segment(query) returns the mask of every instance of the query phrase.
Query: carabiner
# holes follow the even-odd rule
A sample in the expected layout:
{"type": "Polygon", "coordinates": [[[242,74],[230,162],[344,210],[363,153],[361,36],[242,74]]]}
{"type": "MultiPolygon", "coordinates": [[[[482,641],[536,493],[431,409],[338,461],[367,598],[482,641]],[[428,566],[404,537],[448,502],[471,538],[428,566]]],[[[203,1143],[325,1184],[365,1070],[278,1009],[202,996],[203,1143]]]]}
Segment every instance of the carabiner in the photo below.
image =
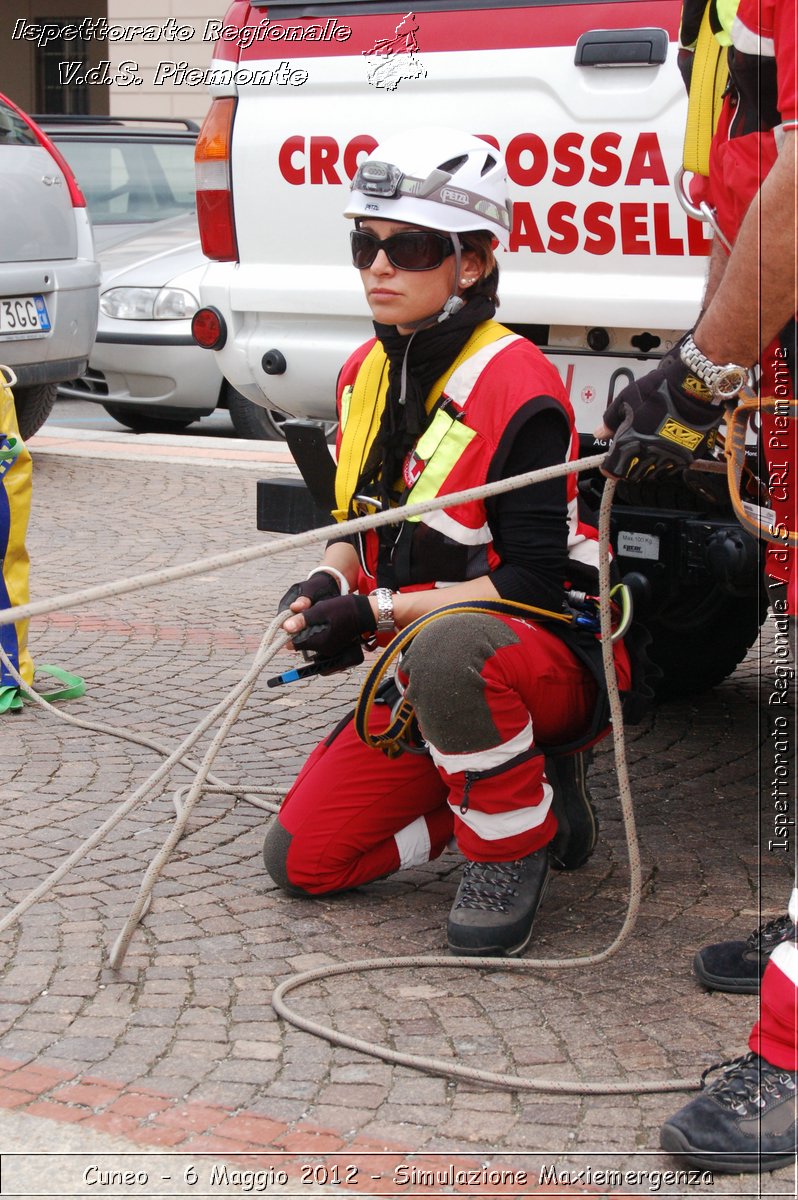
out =
{"type": "Polygon", "coordinates": [[[709,224],[715,234],[727,250],[731,252],[733,246],[720,229],[715,210],[705,201],[701,201],[697,206],[692,200],[684,185],[684,179],[687,172],[683,166],[678,169],[674,181],[674,186],[680,205],[689,216],[695,219],[709,224]]]}

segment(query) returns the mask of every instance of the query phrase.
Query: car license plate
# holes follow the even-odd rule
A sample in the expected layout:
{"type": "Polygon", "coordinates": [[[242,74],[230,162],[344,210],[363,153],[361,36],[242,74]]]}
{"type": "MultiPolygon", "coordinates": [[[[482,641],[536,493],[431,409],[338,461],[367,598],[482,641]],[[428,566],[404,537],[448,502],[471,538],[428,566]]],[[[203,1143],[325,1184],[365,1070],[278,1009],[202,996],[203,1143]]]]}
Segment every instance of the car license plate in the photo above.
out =
{"type": "Polygon", "coordinates": [[[0,297],[0,336],[42,333],[51,332],[51,323],[43,295],[0,297]]]}

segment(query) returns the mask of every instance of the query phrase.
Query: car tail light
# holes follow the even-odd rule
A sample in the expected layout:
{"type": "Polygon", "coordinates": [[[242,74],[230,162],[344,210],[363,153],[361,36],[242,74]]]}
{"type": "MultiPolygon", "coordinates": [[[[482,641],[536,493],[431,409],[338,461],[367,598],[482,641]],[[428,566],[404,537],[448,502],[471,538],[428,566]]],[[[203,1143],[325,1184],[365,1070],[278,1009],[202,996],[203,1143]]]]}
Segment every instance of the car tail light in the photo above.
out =
{"type": "Polygon", "coordinates": [[[73,207],[86,208],[86,200],[72,170],[63,155],[43,130],[23,111],[4,94],[3,100],[27,125],[39,143],[51,156],[57,164],[65,179],[73,207]]]}
{"type": "Polygon", "coordinates": [[[233,121],[236,104],[236,97],[227,97],[214,100],[201,128],[195,148],[195,161],[197,196],[197,211],[202,249],[207,257],[221,261],[238,261],[238,250],[234,223],[230,153],[233,121]]]}
{"type": "Polygon", "coordinates": [[[223,347],[227,339],[227,331],[226,324],[222,315],[217,309],[211,306],[201,308],[194,314],[191,324],[191,332],[195,341],[199,346],[211,350],[218,350],[223,347]]]}

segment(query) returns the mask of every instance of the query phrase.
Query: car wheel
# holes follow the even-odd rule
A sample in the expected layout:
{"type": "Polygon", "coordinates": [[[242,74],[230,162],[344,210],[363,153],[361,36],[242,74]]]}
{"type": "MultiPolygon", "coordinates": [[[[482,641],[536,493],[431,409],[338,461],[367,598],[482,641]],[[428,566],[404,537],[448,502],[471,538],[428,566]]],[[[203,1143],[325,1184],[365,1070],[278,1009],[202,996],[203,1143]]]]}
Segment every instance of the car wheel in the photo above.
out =
{"type": "Polygon", "coordinates": [[[117,422],[138,433],[173,433],[183,431],[203,414],[189,410],[181,417],[167,417],[160,414],[157,409],[111,404],[102,404],[105,411],[117,422]]]}
{"type": "Polygon", "coordinates": [[[756,641],[767,613],[767,598],[763,592],[745,597],[730,596],[719,587],[704,589],[686,587],[679,603],[673,603],[652,618],[643,617],[642,622],[651,636],[650,657],[661,670],[663,676],[655,685],[657,700],[673,700],[693,696],[714,687],[731,675],[756,641]]]}
{"type": "Polygon", "coordinates": [[[226,403],[235,432],[239,437],[255,440],[285,440],[281,428],[282,424],[287,418],[283,413],[261,407],[248,399],[228,385],[226,389],[226,403]]]}
{"type": "Polygon", "coordinates": [[[16,414],[20,435],[23,441],[33,436],[45,422],[53,409],[57,392],[57,384],[44,384],[46,385],[15,386],[13,391],[16,414]]]}
{"type": "MultiPolygon", "coordinates": [[[[283,428],[284,423],[291,418],[278,410],[264,408],[250,401],[227,383],[223,398],[223,404],[228,408],[235,431],[240,437],[258,440],[286,440],[283,428]]],[[[328,442],[334,442],[338,422],[322,422],[328,442]]]]}

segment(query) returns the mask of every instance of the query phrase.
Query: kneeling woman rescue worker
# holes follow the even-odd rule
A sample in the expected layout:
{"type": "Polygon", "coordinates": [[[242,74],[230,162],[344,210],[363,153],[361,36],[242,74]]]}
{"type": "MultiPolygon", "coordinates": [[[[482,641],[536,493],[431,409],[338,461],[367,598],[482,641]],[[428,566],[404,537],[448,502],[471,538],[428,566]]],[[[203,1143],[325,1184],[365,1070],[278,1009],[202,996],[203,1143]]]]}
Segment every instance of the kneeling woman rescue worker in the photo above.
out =
{"type": "MultiPolygon", "coordinates": [[[[279,607],[295,613],[283,624],[295,647],[327,658],[376,636],[383,645],[395,631],[445,605],[491,601],[499,611],[449,612],[423,626],[401,659],[396,680],[414,706],[422,750],[389,757],[359,740],[350,718],[332,732],[308,759],[267,833],[263,858],[273,880],[293,894],[322,895],[355,887],[438,857],[453,838],[466,864],[448,922],[449,950],[464,955],[519,955],[528,943],[551,865],[580,866],[595,844],[595,822],[584,780],[585,746],[608,731],[594,659],[598,637],[521,608],[529,605],[563,616],[568,591],[597,593],[597,529],[581,511],[573,474],[487,500],[462,504],[327,546],[322,564],[286,594],[279,607]],[[568,826],[553,857],[558,807],[568,826]]],[[[340,425],[336,487],[339,518],[479,485],[563,462],[578,455],[573,415],[557,372],[532,343],[494,321],[499,273],[492,247],[509,245],[510,213],[505,165],[498,151],[479,138],[453,130],[429,128],[391,137],[358,168],[345,216],[355,220],[350,247],[374,318],[375,338],[353,353],[340,374],[338,390],[340,425]]],[[[615,642],[622,689],[630,682],[627,653],[615,642]]]]}

